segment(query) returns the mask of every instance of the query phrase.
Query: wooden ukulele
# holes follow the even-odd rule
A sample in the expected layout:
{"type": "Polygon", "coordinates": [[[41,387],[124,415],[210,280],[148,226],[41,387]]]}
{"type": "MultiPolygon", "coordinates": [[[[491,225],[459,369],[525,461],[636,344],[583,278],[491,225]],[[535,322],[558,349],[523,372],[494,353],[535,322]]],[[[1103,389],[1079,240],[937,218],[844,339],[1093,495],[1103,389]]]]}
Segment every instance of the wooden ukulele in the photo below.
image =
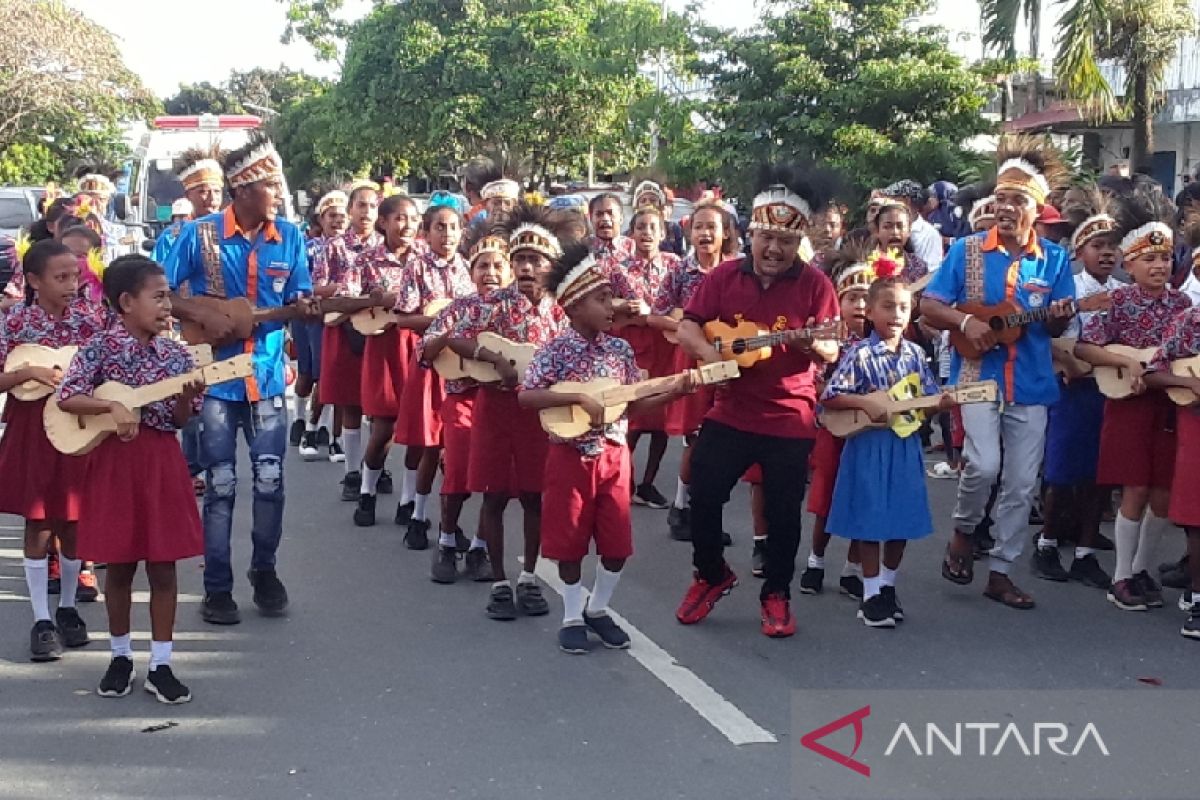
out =
{"type": "MultiPolygon", "coordinates": [[[[185,374],[134,388],[111,380],[96,388],[93,395],[96,399],[117,401],[133,413],[148,404],[166,399],[182,392],[185,385],[196,380],[202,380],[209,385],[247,377],[253,373],[252,354],[245,353],[227,360],[213,363],[185,374]]],[[[117,425],[111,414],[87,415],[79,416],[63,411],[56,402],[48,402],[45,407],[44,422],[48,439],[58,451],[68,455],[83,455],[94,449],[109,435],[116,432],[117,425]]]]}
{"type": "Polygon", "coordinates": [[[1070,373],[1076,376],[1083,376],[1090,375],[1093,370],[1093,365],[1075,356],[1074,349],[1078,339],[1067,337],[1051,338],[1053,366],[1056,373],[1065,378],[1070,373]]]}
{"type": "MultiPolygon", "coordinates": [[[[759,361],[770,357],[773,347],[780,345],[795,331],[770,332],[762,329],[756,322],[744,321],[734,326],[727,325],[719,320],[714,320],[705,324],[704,331],[709,341],[718,351],[723,359],[735,361],[740,368],[749,368],[759,361]]],[[[836,321],[798,330],[804,338],[817,339],[836,339],[839,334],[839,325],[836,321]]]]}
{"type": "Polygon", "coordinates": [[[252,336],[255,325],[265,322],[285,321],[305,315],[300,306],[292,304],[271,308],[256,308],[244,297],[224,299],[205,296],[189,298],[191,302],[199,303],[224,316],[231,322],[231,332],[227,336],[219,338],[215,336],[201,323],[188,320],[180,320],[181,339],[191,345],[208,344],[219,348],[237,341],[248,339],[252,336]]]}
{"type": "MultiPolygon", "coordinates": [[[[347,314],[339,314],[340,320],[330,321],[330,315],[325,316],[325,325],[337,325],[344,321],[349,321],[354,330],[365,336],[373,336],[381,334],[389,328],[396,324],[396,314],[393,309],[377,306],[373,306],[347,314]]],[[[442,298],[428,302],[421,311],[422,316],[432,317],[451,304],[453,300],[446,298],[442,298]]]]}
{"type": "MultiPolygon", "coordinates": [[[[480,383],[497,383],[501,381],[501,377],[492,363],[459,356],[448,347],[444,347],[432,363],[435,369],[443,379],[450,380],[472,379],[480,383]]],[[[537,350],[537,345],[516,342],[489,331],[483,331],[477,338],[477,343],[483,348],[500,355],[512,365],[519,378],[523,377],[537,350]]]]}
{"type": "MultiPolygon", "coordinates": [[[[16,346],[9,352],[4,365],[4,372],[12,373],[27,367],[42,367],[54,370],[60,375],[65,372],[78,349],[77,345],[54,348],[37,344],[22,344],[16,346]]],[[[33,401],[49,395],[54,392],[53,388],[37,381],[31,380],[13,387],[9,393],[14,397],[23,401],[33,401]]]]}
{"type": "MultiPolygon", "coordinates": [[[[1123,367],[1099,366],[1094,366],[1093,372],[1100,390],[1105,396],[1114,399],[1123,399],[1134,395],[1132,383],[1133,379],[1131,371],[1123,367]]],[[[1109,352],[1130,358],[1136,361],[1144,367],[1151,360],[1157,349],[1153,347],[1140,349],[1118,344],[1114,344],[1103,347],[1109,352]]]]}
{"type": "MultiPolygon", "coordinates": [[[[1171,362],[1171,374],[1182,377],[1200,378],[1200,356],[1195,356],[1171,362]]],[[[1187,406],[1200,402],[1200,397],[1190,389],[1182,386],[1176,386],[1166,388],[1166,393],[1172,401],[1179,405],[1187,406]]]]}
{"type": "MultiPolygon", "coordinates": [[[[903,399],[897,399],[894,386],[892,391],[877,391],[866,395],[880,401],[888,410],[888,418],[881,422],[874,422],[865,411],[858,409],[824,410],[820,417],[822,423],[835,437],[848,438],[866,430],[892,427],[902,439],[920,429],[922,417],[911,412],[937,407],[941,401],[941,394],[903,399]]],[[[998,395],[998,385],[993,379],[979,382],[963,384],[949,391],[957,403],[996,402],[998,395]]]]}
{"type": "MultiPolygon", "coordinates": [[[[550,387],[551,391],[569,394],[584,394],[596,400],[604,409],[604,420],[595,423],[581,406],[576,405],[545,408],[539,411],[539,418],[544,431],[563,439],[579,438],[599,425],[616,423],[632,401],[671,392],[679,375],[674,375],[630,384],[622,384],[612,378],[599,378],[586,382],[563,382],[550,387]]],[[[689,370],[698,386],[731,380],[739,376],[739,367],[734,361],[722,361],[689,370]]]]}
{"type": "MultiPolygon", "coordinates": [[[[996,345],[1009,345],[1017,341],[1023,333],[1026,326],[1038,322],[1044,322],[1052,318],[1050,306],[1026,310],[1014,301],[1005,301],[988,307],[978,303],[963,303],[956,306],[959,311],[973,316],[988,325],[995,335],[996,345]]],[[[972,359],[981,358],[986,351],[978,349],[963,332],[956,329],[949,329],[951,343],[962,356],[972,359]]],[[[1100,293],[1080,300],[1072,301],[1070,305],[1072,313],[1097,311],[1112,306],[1108,293],[1100,293]]]]}

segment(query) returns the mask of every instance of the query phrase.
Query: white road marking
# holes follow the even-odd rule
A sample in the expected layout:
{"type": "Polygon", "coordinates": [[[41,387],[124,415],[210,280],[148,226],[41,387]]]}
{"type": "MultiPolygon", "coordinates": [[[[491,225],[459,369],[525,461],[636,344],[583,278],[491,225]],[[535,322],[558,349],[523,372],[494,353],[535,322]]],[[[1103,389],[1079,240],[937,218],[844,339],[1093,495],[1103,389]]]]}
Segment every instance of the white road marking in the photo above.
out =
{"type": "MultiPolygon", "coordinates": [[[[610,616],[630,635],[631,645],[629,655],[672,691],[735,745],[762,743],[777,743],[777,737],[756,723],[689,669],[677,663],[673,657],[625,618],[610,609],[610,616]]],[[[536,574],[561,596],[564,586],[558,576],[555,564],[545,559],[539,559],[536,574]]]]}

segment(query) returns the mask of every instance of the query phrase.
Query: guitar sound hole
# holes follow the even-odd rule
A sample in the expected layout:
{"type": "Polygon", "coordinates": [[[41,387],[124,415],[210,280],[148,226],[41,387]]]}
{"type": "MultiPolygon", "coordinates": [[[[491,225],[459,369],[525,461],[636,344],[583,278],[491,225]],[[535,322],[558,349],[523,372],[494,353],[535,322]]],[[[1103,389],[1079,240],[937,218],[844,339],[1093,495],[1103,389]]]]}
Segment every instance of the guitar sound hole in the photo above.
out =
{"type": "Polygon", "coordinates": [[[988,323],[991,330],[998,332],[1002,331],[1007,327],[1004,319],[998,316],[990,318],[989,323],[988,323]]]}
{"type": "Polygon", "coordinates": [[[746,353],[746,344],[744,340],[735,340],[731,345],[730,350],[736,355],[740,355],[746,353]]]}

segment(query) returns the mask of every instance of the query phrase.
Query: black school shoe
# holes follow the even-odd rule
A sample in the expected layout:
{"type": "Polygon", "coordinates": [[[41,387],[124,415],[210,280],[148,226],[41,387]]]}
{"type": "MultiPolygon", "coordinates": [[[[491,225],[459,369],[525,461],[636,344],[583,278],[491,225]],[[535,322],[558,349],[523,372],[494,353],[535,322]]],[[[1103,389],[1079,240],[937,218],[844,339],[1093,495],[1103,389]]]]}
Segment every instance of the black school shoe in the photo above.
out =
{"type": "Polygon", "coordinates": [[[681,508],[673,505],[668,509],[668,525],[670,538],[676,541],[691,541],[690,514],[690,507],[685,507],[681,508]]]}
{"type": "Polygon", "coordinates": [[[885,596],[881,593],[861,602],[857,616],[867,627],[884,628],[892,628],[896,627],[896,621],[892,613],[892,606],[885,596]]]}
{"type": "Polygon", "coordinates": [[[324,426],[320,426],[315,432],[315,444],[319,447],[328,447],[332,444],[329,430],[324,426]]]}
{"type": "Polygon", "coordinates": [[[888,603],[891,609],[891,615],[896,622],[902,622],[905,618],[904,612],[898,601],[896,591],[894,586],[881,586],[880,593],[888,603]]]}
{"type": "Polygon", "coordinates": [[[515,620],[518,615],[514,600],[512,586],[505,584],[493,586],[485,612],[490,619],[501,621],[508,621],[515,620]]]}
{"type": "Polygon", "coordinates": [[[595,615],[589,615],[585,610],[584,617],[585,625],[593,631],[599,637],[606,648],[615,649],[628,649],[630,645],[630,636],[606,613],[595,615]]]}
{"type": "Polygon", "coordinates": [[[1146,601],[1146,605],[1151,608],[1159,608],[1163,607],[1163,598],[1160,585],[1152,578],[1145,569],[1133,576],[1133,579],[1140,589],[1142,594],[1146,601]]]}
{"type": "Polygon", "coordinates": [[[653,484],[643,484],[638,486],[631,499],[635,503],[647,506],[654,509],[666,509],[669,503],[666,497],[661,494],[653,484]]]}
{"type": "Polygon", "coordinates": [[[262,615],[267,616],[281,616],[287,608],[289,600],[285,587],[278,578],[275,570],[256,570],[252,569],[248,571],[248,580],[254,588],[253,601],[262,615]]]}
{"type": "Polygon", "coordinates": [[[540,585],[534,582],[523,583],[519,582],[516,585],[516,606],[525,616],[540,616],[548,614],[549,606],[543,595],[540,585]]]}
{"type": "Polygon", "coordinates": [[[853,574],[840,577],[839,582],[840,591],[852,599],[861,601],[864,593],[864,585],[862,579],[857,575],[853,574]]]}
{"type": "Polygon", "coordinates": [[[457,564],[458,554],[454,547],[446,547],[439,544],[431,569],[431,578],[433,582],[444,584],[452,584],[456,582],[459,576],[457,564]]]}
{"type": "Polygon", "coordinates": [[[62,642],[67,648],[75,648],[82,647],[90,643],[86,626],[75,608],[61,608],[56,609],[55,624],[60,634],[62,642]]]}
{"type": "Polygon", "coordinates": [[[1066,582],[1069,578],[1068,574],[1061,565],[1058,551],[1056,547],[1043,547],[1039,546],[1035,548],[1033,559],[1033,571],[1037,577],[1056,582],[1066,582]]]}
{"type": "Polygon", "coordinates": [[[464,566],[462,577],[466,580],[474,582],[492,582],[494,578],[492,568],[485,548],[474,548],[467,551],[464,557],[464,566]]]}
{"type": "Polygon", "coordinates": [[[346,474],[341,482],[341,500],[347,502],[356,502],[360,496],[361,488],[361,473],[358,471],[353,471],[346,474]]]}
{"type": "Polygon", "coordinates": [[[189,702],[192,698],[190,690],[176,678],[169,665],[161,665],[148,673],[143,685],[145,690],[152,695],[160,702],[166,704],[180,704],[189,702]]]}
{"type": "Polygon", "coordinates": [[[406,532],[404,538],[404,543],[407,548],[413,550],[426,550],[429,546],[429,539],[428,535],[431,525],[430,520],[422,520],[410,519],[407,525],[406,532]]]}
{"type": "Polygon", "coordinates": [[[358,498],[358,504],[354,512],[353,519],[354,524],[359,527],[368,527],[376,525],[376,496],[370,495],[360,494],[358,498]]]}
{"type": "Polygon", "coordinates": [[[1111,576],[1103,570],[1095,555],[1090,554],[1080,558],[1074,558],[1068,571],[1068,575],[1070,579],[1091,587],[1106,590],[1111,586],[1111,576]]]}
{"type": "Polygon", "coordinates": [[[289,434],[289,445],[297,448],[300,444],[305,432],[306,426],[305,421],[298,419],[291,424],[289,434]]]}
{"type": "Polygon", "coordinates": [[[31,629],[30,640],[31,660],[35,662],[46,662],[58,660],[62,657],[63,647],[60,635],[53,622],[46,620],[38,620],[31,629]]]}
{"type": "Polygon", "coordinates": [[[128,695],[132,689],[133,683],[136,676],[132,660],[124,656],[117,656],[112,658],[108,667],[97,687],[96,691],[99,696],[109,698],[123,697],[128,695]]]}
{"type": "Polygon", "coordinates": [[[234,625],[240,623],[240,612],[231,592],[213,592],[205,595],[201,610],[203,620],[211,624],[224,625],[234,625]]]}
{"type": "MultiPolygon", "coordinates": [[[[803,572],[801,576],[799,588],[802,594],[814,595],[819,594],[823,591],[823,583],[825,570],[821,568],[807,567],[803,572]]],[[[757,551],[758,545],[757,540],[755,546],[757,551]]]]}
{"type": "Polygon", "coordinates": [[[383,469],[377,482],[376,490],[378,494],[392,494],[394,490],[394,486],[392,474],[388,470],[383,469]]]}
{"type": "Polygon", "coordinates": [[[570,654],[587,654],[590,649],[588,641],[588,627],[582,623],[563,626],[558,633],[559,648],[562,652],[570,654]]]}
{"type": "Polygon", "coordinates": [[[402,526],[406,526],[411,521],[413,513],[415,509],[415,503],[411,501],[406,503],[398,504],[394,519],[395,524],[402,526]]]}

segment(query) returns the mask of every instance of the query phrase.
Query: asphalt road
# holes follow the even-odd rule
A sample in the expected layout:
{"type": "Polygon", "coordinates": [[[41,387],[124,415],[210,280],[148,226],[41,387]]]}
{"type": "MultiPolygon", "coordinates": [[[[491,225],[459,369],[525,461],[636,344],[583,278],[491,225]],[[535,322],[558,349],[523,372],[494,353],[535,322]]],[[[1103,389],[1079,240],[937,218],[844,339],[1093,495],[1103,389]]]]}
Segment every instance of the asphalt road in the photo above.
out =
{"type": "MultiPolygon", "coordinates": [[[[403,549],[400,529],[386,521],[371,530],[352,527],[351,505],[337,500],[340,465],[300,462],[292,452],[286,470],[288,502],[280,571],[293,600],[287,619],[264,619],[255,614],[241,570],[236,593],[245,621],[232,629],[209,626],[200,621],[201,574],[198,560],[182,563],[175,669],[195,694],[188,706],[164,707],[140,690],[121,700],[101,699],[92,692],[109,659],[102,603],[82,607],[95,641],[52,665],[28,662],[29,609],[21,569],[19,519],[0,520],[0,798],[74,797],[105,798],[597,798],[788,797],[793,745],[790,692],[795,689],[1133,689],[1141,678],[1156,678],[1167,688],[1194,688],[1197,645],[1178,636],[1177,592],[1167,591],[1167,608],[1143,615],[1115,611],[1097,590],[1036,580],[1024,563],[1014,575],[1040,602],[1032,612],[1013,611],[981,598],[982,581],[961,589],[938,575],[939,555],[948,534],[953,482],[929,481],[938,534],[911,546],[898,583],[908,619],[898,630],[867,630],[855,618],[855,604],[835,592],[794,598],[800,632],[789,640],[768,640],[758,632],[757,583],[750,575],[749,493],[741,486],[726,511],[726,527],[735,537],[729,559],[743,582],[702,625],[685,629],[672,616],[690,575],[690,547],[667,539],[665,512],[634,507],[636,550],[612,605],[643,634],[631,652],[598,650],[578,658],[559,653],[555,638],[562,604],[551,590],[551,615],[499,624],[484,617],[487,584],[434,585],[429,579],[430,555],[403,549]],[[737,722],[778,741],[735,745],[722,731],[737,722]],[[720,722],[711,723],[659,678],[671,681],[720,722]]],[[[248,559],[249,486],[243,481],[235,529],[235,560],[244,568],[248,559]]],[[[135,607],[136,670],[143,677],[148,661],[148,619],[144,593],[135,607]]],[[[679,451],[673,444],[659,486],[668,495],[679,451]]],[[[519,521],[515,507],[509,514],[509,552],[518,552],[519,521]]],[[[845,546],[836,539],[830,548],[828,573],[835,577],[845,546]]],[[[1164,547],[1163,559],[1182,551],[1182,534],[1164,547]]],[[[389,520],[395,499],[381,498],[380,520],[389,520]]],[[[478,503],[472,501],[463,519],[474,523],[478,503]]]]}

